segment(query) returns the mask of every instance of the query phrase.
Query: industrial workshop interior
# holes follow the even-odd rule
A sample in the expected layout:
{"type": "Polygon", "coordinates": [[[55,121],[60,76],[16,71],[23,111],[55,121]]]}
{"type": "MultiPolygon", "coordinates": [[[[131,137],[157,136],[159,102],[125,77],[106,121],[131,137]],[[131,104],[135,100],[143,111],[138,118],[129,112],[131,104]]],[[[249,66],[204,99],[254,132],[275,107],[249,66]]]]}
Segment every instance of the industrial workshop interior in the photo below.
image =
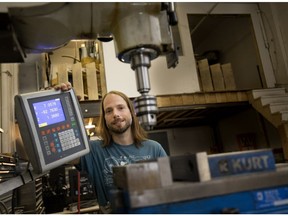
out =
{"type": "Polygon", "coordinates": [[[160,143],[168,156],[149,160],[140,160],[135,163],[113,165],[113,181],[114,189],[109,191],[111,213],[139,214],[143,213],[158,214],[201,214],[244,213],[253,214],[288,213],[288,25],[288,2],[236,2],[179,2],[173,2],[28,2],[0,2],[0,214],[91,214],[106,213],[98,202],[97,191],[89,173],[81,170],[70,162],[90,153],[90,142],[102,140],[98,133],[102,97],[112,90],[120,91],[128,96],[135,108],[135,114],[141,126],[147,133],[149,138],[160,143]],[[74,88],[67,91],[56,90],[55,86],[69,81],[74,88]]]}

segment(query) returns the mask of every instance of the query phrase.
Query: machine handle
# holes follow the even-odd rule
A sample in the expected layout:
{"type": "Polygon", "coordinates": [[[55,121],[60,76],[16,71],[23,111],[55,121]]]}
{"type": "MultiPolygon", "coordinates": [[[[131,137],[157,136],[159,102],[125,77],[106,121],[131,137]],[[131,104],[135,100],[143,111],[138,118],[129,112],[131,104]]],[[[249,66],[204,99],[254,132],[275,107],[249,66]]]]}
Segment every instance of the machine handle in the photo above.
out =
{"type": "Polygon", "coordinates": [[[174,26],[178,24],[178,20],[177,15],[174,8],[174,3],[170,2],[169,3],[165,2],[167,3],[162,3],[162,10],[166,10],[167,12],[169,25],[174,26]]]}
{"type": "Polygon", "coordinates": [[[169,20],[169,24],[172,26],[174,26],[178,24],[178,20],[177,15],[175,11],[169,11],[167,12],[169,20]]]}

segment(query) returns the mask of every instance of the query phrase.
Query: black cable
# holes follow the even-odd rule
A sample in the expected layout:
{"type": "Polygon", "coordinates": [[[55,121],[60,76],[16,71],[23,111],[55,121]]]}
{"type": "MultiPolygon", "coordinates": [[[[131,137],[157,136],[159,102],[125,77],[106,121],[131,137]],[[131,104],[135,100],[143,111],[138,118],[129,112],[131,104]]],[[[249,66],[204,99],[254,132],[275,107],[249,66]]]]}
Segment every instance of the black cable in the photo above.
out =
{"type": "Polygon", "coordinates": [[[76,64],[77,62],[81,62],[81,61],[75,58],[75,57],[63,55],[63,56],[60,57],[70,58],[74,60],[74,62],[72,63],[76,64]]]}

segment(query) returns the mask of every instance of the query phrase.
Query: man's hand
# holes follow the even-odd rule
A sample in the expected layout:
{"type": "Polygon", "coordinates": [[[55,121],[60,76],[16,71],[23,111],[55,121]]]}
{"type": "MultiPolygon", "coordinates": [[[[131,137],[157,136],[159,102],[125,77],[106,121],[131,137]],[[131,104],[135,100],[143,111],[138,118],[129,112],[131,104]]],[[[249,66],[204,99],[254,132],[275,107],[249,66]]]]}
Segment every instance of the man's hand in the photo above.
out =
{"type": "MultiPolygon", "coordinates": [[[[64,82],[66,83],[62,83],[55,86],[54,87],[55,90],[67,91],[71,89],[72,88],[72,84],[69,82],[64,82]]],[[[80,101],[81,100],[81,96],[79,95],[77,95],[77,99],[80,101]]]]}
{"type": "Polygon", "coordinates": [[[64,82],[66,83],[62,83],[55,86],[54,87],[55,90],[59,90],[66,91],[71,89],[72,88],[72,84],[69,82],[64,82]]]}

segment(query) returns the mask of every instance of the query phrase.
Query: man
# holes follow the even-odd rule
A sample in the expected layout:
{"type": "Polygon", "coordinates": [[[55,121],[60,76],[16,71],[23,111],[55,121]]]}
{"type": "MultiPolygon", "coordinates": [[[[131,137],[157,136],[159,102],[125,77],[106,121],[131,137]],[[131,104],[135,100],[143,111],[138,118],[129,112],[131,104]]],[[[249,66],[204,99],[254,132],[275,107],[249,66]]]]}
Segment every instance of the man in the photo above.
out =
{"type": "MultiPolygon", "coordinates": [[[[109,209],[109,190],[113,188],[113,184],[112,167],[122,165],[133,163],[142,160],[149,160],[167,156],[166,152],[158,142],[147,139],[146,133],[140,125],[138,120],[132,103],[126,95],[118,91],[111,91],[104,96],[101,102],[100,119],[98,127],[101,140],[91,141],[91,152],[80,158],[80,163],[77,165],[78,169],[86,171],[92,179],[93,183],[95,187],[99,204],[103,212],[106,212],[105,209],[109,209]]],[[[73,86],[68,82],[55,87],[55,89],[68,90],[73,86]]]]}

